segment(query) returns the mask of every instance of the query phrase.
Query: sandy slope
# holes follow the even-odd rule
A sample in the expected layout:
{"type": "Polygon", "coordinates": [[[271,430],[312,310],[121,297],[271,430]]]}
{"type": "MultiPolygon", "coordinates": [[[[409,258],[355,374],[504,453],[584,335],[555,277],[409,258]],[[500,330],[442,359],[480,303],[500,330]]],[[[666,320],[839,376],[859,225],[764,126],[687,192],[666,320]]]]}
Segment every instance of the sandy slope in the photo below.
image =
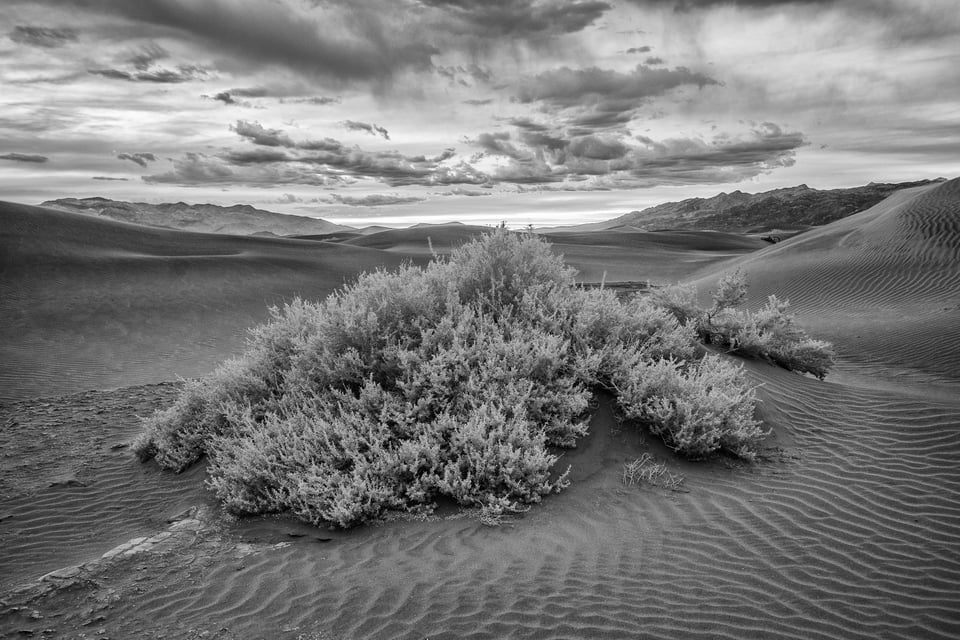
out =
{"type": "MultiPolygon", "coordinates": [[[[790,300],[793,310],[812,333],[835,342],[845,360],[865,366],[869,375],[901,379],[906,375],[919,382],[953,385],[960,382],[960,178],[943,183],[901,191],[873,208],[723,265],[727,269],[740,268],[748,278],[753,306],[761,304],[771,293],[790,300]]],[[[699,282],[707,290],[717,278],[712,273],[699,282]]],[[[851,374],[861,372],[843,368],[851,374]]]]}
{"type": "MultiPolygon", "coordinates": [[[[614,230],[561,232],[542,234],[578,273],[578,280],[587,283],[653,280],[660,283],[672,282],[688,274],[693,268],[706,266],[768,246],[765,241],[737,234],[703,231],[646,232],[627,227],[622,227],[614,230]]],[[[428,259],[433,253],[446,254],[480,234],[487,232],[487,227],[458,224],[443,224],[382,231],[374,234],[343,239],[344,244],[381,249],[411,259],[428,259]]]]}
{"type": "Polygon", "coordinates": [[[379,250],[297,240],[201,234],[144,227],[77,214],[0,202],[0,336],[0,398],[16,398],[161,381],[204,374],[226,356],[241,349],[247,328],[267,319],[267,306],[300,296],[320,299],[362,271],[398,265],[403,258],[379,250]]]}
{"type": "Polygon", "coordinates": [[[446,507],[432,520],[392,522],[344,533],[318,530],[275,518],[227,521],[198,486],[202,469],[178,477],[138,464],[120,446],[139,431],[133,415],[169,403],[174,388],[160,385],[8,404],[0,408],[4,462],[0,476],[0,629],[10,638],[29,631],[36,637],[265,638],[955,638],[960,626],[960,395],[932,393],[920,373],[949,387],[956,356],[951,325],[933,322],[917,309],[948,304],[955,263],[956,182],[899,196],[856,220],[725,262],[749,268],[755,291],[787,290],[806,323],[818,321],[841,346],[845,375],[822,382],[751,362],[747,372],[761,387],[760,415],[773,429],[764,458],[748,467],[724,460],[696,464],[677,459],[631,425],[618,425],[605,398],[593,418],[590,435],[561,461],[572,465],[574,485],[501,528],[489,528],[446,507]],[[621,484],[621,465],[648,450],[686,478],[681,491],[621,484]],[[876,373],[911,368],[915,373],[881,389],[876,373]],[[901,354],[874,342],[894,334],[907,343],[901,354]],[[924,354],[922,371],[907,360],[909,347],[924,354]],[[871,319],[871,309],[892,309],[883,322],[871,319]]]}

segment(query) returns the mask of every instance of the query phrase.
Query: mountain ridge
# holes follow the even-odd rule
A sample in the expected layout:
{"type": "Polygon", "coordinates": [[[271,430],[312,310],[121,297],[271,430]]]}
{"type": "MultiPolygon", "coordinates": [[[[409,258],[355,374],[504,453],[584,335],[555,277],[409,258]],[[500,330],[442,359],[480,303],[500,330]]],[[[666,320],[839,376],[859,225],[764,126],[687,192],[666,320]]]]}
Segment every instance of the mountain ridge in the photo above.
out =
{"type": "Polygon", "coordinates": [[[319,218],[278,213],[253,207],[247,204],[224,206],[209,204],[188,204],[183,202],[154,204],[139,202],[118,201],[100,197],[62,198],[44,202],[39,206],[86,215],[149,226],[199,232],[233,235],[270,235],[280,236],[318,234],[352,230],[350,226],[339,225],[319,218]]]}
{"type": "Polygon", "coordinates": [[[871,183],[859,187],[819,190],[804,184],[752,194],[739,191],[723,192],[709,198],[693,198],[660,204],[641,210],[636,210],[603,222],[536,230],[545,232],[608,230],[617,227],[630,227],[639,231],[676,230],[708,230],[738,233],[768,233],[772,231],[798,232],[837,220],[870,208],[898,190],[942,182],[944,178],[936,179],[897,183],[871,183]]]}

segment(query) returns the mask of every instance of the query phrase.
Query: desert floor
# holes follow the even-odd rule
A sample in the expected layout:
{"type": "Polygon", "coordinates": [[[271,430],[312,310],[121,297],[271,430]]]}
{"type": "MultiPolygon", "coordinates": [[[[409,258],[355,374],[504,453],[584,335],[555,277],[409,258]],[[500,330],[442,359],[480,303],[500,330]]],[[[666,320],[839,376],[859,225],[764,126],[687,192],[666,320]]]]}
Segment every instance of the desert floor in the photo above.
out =
{"type": "Polygon", "coordinates": [[[429,260],[430,250],[445,251],[478,230],[458,224],[328,240],[243,238],[152,229],[7,203],[0,205],[0,563],[0,637],[113,638],[953,638],[960,636],[960,179],[899,192],[874,208],[774,245],[752,238],[706,232],[647,233],[629,229],[548,237],[588,283],[694,281],[706,293],[721,270],[742,269],[757,307],[772,293],[790,300],[800,322],[813,335],[834,342],[841,359],[824,382],[755,362],[744,363],[759,388],[760,416],[772,430],[763,456],[751,465],[724,458],[696,463],[677,458],[634,425],[617,423],[608,398],[600,397],[589,435],[560,461],[572,466],[572,487],[496,528],[445,504],[431,518],[401,518],[345,532],[317,529],[279,517],[237,520],[223,513],[204,487],[202,466],[177,476],[137,462],[128,449],[143,416],[170,403],[178,391],[177,376],[199,376],[242,348],[245,328],[267,319],[266,307],[296,295],[322,297],[363,270],[429,260]],[[622,483],[623,466],[648,451],[685,479],[679,489],[622,483]]]}

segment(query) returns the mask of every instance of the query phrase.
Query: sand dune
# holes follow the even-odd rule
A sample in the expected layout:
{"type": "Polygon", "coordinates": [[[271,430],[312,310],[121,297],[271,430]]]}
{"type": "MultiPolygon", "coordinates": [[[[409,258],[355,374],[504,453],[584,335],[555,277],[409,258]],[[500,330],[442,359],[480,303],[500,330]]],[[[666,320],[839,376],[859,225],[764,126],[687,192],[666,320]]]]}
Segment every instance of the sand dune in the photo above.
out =
{"type": "Polygon", "coordinates": [[[687,277],[691,272],[769,246],[765,241],[736,234],[702,231],[645,232],[624,228],[606,231],[550,233],[545,235],[557,252],[562,253],[567,263],[578,269],[578,280],[585,282],[616,281],[650,281],[661,284],[671,283],[687,277]]]}
{"type": "MultiPolygon", "coordinates": [[[[560,462],[572,465],[573,486],[503,526],[491,529],[445,505],[430,519],[406,519],[346,532],[319,530],[275,516],[237,521],[225,517],[199,485],[202,469],[176,477],[139,464],[120,446],[140,430],[134,416],[168,404],[176,388],[162,384],[0,405],[0,446],[17,463],[0,467],[0,632],[67,637],[267,638],[878,638],[955,638],[960,628],[960,398],[956,393],[959,181],[897,194],[871,210],[752,253],[749,242],[719,236],[631,235],[569,237],[562,249],[580,248],[598,269],[603,255],[622,255],[624,270],[648,267],[651,279],[696,276],[706,289],[718,264],[747,270],[756,305],[767,292],[787,293],[810,332],[833,339],[841,349],[840,375],[820,381],[750,361],[747,374],[760,386],[760,417],[772,428],[762,460],[747,466],[723,459],[703,463],[680,460],[633,425],[617,424],[608,399],[601,398],[587,437],[560,462]],[[622,465],[648,451],[686,478],[680,491],[621,483],[622,465]]],[[[75,247],[64,233],[56,245],[65,265],[52,271],[60,279],[87,262],[112,264],[107,279],[92,279],[85,295],[100,299],[93,288],[119,279],[116,252],[124,235],[112,227],[106,242],[93,233],[75,247]]],[[[312,264],[299,252],[320,252],[330,286],[338,256],[394,256],[403,253],[303,241],[280,245],[295,265],[312,264]]],[[[215,293],[230,268],[221,265],[206,279],[191,276],[195,302],[215,293]]],[[[137,276],[171,299],[176,295],[173,270],[137,276]]],[[[242,246],[229,239],[215,253],[207,240],[203,260],[222,264],[242,246]]],[[[258,269],[278,274],[274,249],[258,269]]],[[[53,289],[53,275],[42,284],[65,298],[73,281],[53,289]]],[[[113,305],[131,297],[138,318],[142,302],[128,289],[113,305]]],[[[181,260],[200,260],[178,241],[181,260]]],[[[173,250],[158,239],[154,253],[173,250]]],[[[215,308],[203,320],[215,325],[215,308]]]]}
{"type": "Polygon", "coordinates": [[[300,240],[203,234],[151,228],[35,207],[0,202],[0,314],[5,319],[0,328],[0,398],[18,398],[146,383],[205,374],[218,362],[241,348],[247,328],[267,318],[267,307],[297,295],[320,299],[362,271],[398,265],[404,258],[374,249],[300,240]]]}
{"type": "MultiPolygon", "coordinates": [[[[836,343],[845,360],[870,366],[869,373],[887,377],[908,374],[918,380],[959,382],[960,378],[960,179],[943,183],[901,191],[873,208],[722,265],[726,268],[741,268],[749,279],[752,303],[759,306],[771,293],[790,300],[793,310],[811,332],[836,343]]],[[[699,281],[706,290],[716,278],[712,273],[699,281]]]]}
{"type": "MultiPolygon", "coordinates": [[[[693,268],[706,266],[768,246],[765,241],[737,234],[703,231],[649,232],[623,227],[614,230],[558,232],[542,234],[578,273],[578,280],[585,282],[616,281],[641,281],[670,282],[689,273],[693,268]]],[[[433,253],[446,254],[478,235],[489,231],[488,227],[454,224],[442,225],[421,225],[405,229],[394,229],[343,240],[344,244],[380,249],[411,258],[429,258],[433,253]]]]}
{"type": "Polygon", "coordinates": [[[401,229],[389,229],[343,241],[346,244],[378,249],[415,256],[431,257],[431,246],[436,253],[448,253],[478,235],[489,231],[489,227],[459,224],[430,224],[401,229]]]}

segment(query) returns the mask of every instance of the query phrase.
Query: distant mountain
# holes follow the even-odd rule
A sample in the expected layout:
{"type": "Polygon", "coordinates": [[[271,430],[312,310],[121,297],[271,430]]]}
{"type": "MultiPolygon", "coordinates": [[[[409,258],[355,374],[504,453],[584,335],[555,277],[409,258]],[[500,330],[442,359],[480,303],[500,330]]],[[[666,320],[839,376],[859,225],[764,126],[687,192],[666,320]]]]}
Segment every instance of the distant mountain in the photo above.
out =
{"type": "Polygon", "coordinates": [[[744,233],[760,233],[778,230],[797,231],[831,222],[870,208],[898,190],[944,181],[939,179],[892,184],[888,183],[872,183],[865,186],[843,189],[819,190],[802,185],[754,194],[740,192],[722,193],[711,198],[695,198],[663,204],[640,211],[634,211],[609,221],[576,227],[585,230],[599,230],[628,227],[638,230],[683,229],[711,230],[744,233]]]}
{"type": "Polygon", "coordinates": [[[96,197],[92,198],[64,198],[45,202],[40,206],[143,225],[199,232],[235,235],[274,235],[278,236],[320,234],[354,229],[316,218],[283,214],[255,208],[248,205],[236,205],[225,207],[209,204],[165,203],[161,204],[133,203],[96,197]]]}

